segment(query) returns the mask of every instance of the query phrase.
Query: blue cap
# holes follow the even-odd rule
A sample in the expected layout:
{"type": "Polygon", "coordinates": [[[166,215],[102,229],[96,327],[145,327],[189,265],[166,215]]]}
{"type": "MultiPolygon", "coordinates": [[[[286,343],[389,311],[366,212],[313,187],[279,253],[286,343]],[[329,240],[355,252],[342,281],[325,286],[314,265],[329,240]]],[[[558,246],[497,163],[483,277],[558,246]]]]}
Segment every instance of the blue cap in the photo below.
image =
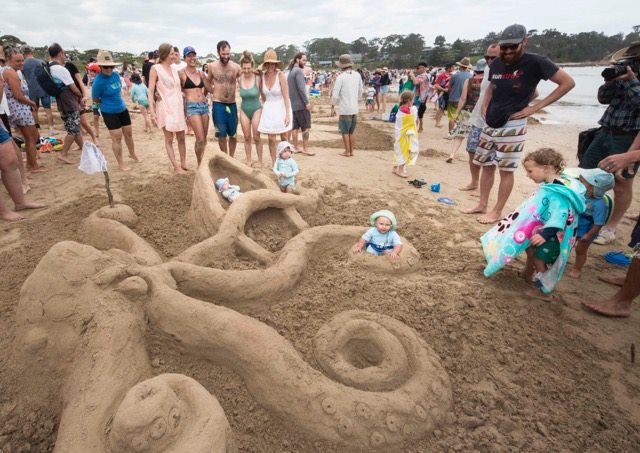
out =
{"type": "Polygon", "coordinates": [[[196,50],[192,47],[190,46],[188,46],[183,49],[183,57],[185,57],[191,53],[197,54],[196,50]]]}

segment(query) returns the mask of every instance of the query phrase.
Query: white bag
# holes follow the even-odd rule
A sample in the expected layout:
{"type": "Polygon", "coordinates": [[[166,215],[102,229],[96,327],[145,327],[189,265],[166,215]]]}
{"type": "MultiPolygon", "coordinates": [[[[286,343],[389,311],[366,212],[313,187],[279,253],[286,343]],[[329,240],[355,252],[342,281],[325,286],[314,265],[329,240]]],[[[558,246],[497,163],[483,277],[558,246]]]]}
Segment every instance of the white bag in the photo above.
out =
{"type": "Polygon", "coordinates": [[[83,145],[79,168],[82,171],[87,174],[93,174],[99,172],[107,172],[107,162],[104,156],[95,144],[89,141],[85,141],[83,145]]]}

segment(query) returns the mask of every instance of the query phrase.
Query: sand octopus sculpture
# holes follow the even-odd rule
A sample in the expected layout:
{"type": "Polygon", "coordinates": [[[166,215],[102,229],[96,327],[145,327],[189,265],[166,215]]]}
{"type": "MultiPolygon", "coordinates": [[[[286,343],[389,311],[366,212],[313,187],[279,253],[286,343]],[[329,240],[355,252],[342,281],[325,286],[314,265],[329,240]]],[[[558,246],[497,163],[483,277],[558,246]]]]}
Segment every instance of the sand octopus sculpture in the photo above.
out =
{"type": "MultiPolygon", "coordinates": [[[[297,209],[313,209],[320,199],[316,192],[308,189],[297,195],[279,193],[274,182],[220,153],[209,151],[204,164],[197,170],[190,217],[207,238],[168,261],[130,228],[138,219],[129,206],[103,207],[86,218],[82,230],[84,244],[60,241],[47,252],[21,290],[18,312],[18,356],[33,383],[39,379],[59,383],[62,407],[55,451],[67,453],[104,452],[235,452],[231,430],[217,399],[193,379],[176,373],[154,376],[146,346],[149,330],[161,333],[187,354],[225,366],[239,374],[257,403],[287,423],[295,424],[309,436],[368,451],[416,441],[451,420],[452,391],[449,379],[436,354],[414,330],[389,316],[356,310],[341,312],[320,329],[314,340],[315,368],[307,363],[288,341],[269,326],[236,310],[244,306],[258,306],[279,298],[293,288],[304,273],[310,253],[318,242],[345,240],[355,242],[365,228],[334,225],[308,227],[297,209]],[[277,253],[269,252],[244,234],[245,223],[253,213],[268,208],[279,208],[296,233],[277,253]],[[231,175],[249,190],[230,206],[214,190],[213,179],[223,172],[231,175]],[[224,270],[213,267],[219,257],[241,255],[258,261],[264,268],[245,270],[224,270]]],[[[400,273],[414,271],[419,255],[407,240],[399,263],[361,254],[356,257],[345,250],[345,258],[369,269],[400,273]]]]}

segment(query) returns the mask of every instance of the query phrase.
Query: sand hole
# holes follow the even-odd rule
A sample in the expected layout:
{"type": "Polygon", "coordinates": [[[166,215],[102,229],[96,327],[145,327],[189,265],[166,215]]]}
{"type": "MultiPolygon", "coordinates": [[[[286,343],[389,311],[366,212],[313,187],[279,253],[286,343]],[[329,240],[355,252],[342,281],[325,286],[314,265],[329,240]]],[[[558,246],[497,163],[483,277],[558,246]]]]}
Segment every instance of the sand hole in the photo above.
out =
{"type": "Polygon", "coordinates": [[[281,249],[287,242],[291,238],[298,233],[297,228],[285,217],[282,209],[276,208],[268,208],[256,212],[250,216],[245,225],[245,234],[267,250],[275,252],[281,249]]]}
{"type": "Polygon", "coordinates": [[[210,166],[209,166],[213,181],[215,181],[220,178],[229,178],[230,184],[240,186],[242,192],[247,192],[253,190],[266,188],[259,180],[248,177],[239,172],[238,170],[230,165],[223,159],[210,160],[210,166]]]}
{"type": "Polygon", "coordinates": [[[383,361],[383,351],[377,344],[369,340],[363,339],[350,339],[343,347],[343,352],[345,360],[356,368],[361,369],[379,366],[383,361]]]}

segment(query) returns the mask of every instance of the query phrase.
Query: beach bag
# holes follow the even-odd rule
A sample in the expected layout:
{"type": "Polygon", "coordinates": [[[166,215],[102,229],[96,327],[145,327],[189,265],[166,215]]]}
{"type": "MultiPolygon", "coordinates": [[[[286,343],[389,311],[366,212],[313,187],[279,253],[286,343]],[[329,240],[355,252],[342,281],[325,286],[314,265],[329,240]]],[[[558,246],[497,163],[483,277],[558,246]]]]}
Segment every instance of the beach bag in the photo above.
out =
{"type": "Polygon", "coordinates": [[[38,83],[43,90],[50,96],[54,96],[55,97],[59,96],[62,91],[62,88],[58,82],[54,78],[51,74],[49,65],[44,62],[40,62],[36,67],[34,72],[38,83]]]}
{"type": "Polygon", "coordinates": [[[580,132],[578,135],[577,158],[580,165],[585,152],[593,141],[597,133],[602,128],[598,127],[599,128],[593,128],[580,132]]]}

